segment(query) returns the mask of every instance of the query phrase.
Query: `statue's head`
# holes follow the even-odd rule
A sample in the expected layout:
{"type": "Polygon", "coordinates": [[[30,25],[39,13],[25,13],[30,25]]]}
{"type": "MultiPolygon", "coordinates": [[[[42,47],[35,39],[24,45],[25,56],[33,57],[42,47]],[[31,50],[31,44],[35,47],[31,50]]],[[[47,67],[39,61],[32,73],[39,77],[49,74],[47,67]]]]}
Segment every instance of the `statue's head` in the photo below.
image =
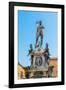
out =
{"type": "Polygon", "coordinates": [[[48,43],[46,43],[46,48],[48,48],[48,43]]]}
{"type": "Polygon", "coordinates": [[[39,21],[39,24],[42,25],[42,21],[39,21]]]}
{"type": "Polygon", "coordinates": [[[30,48],[32,48],[32,44],[30,44],[30,48]]]}
{"type": "Polygon", "coordinates": [[[40,20],[41,21],[37,21],[36,24],[42,25],[42,21],[40,20]]]}

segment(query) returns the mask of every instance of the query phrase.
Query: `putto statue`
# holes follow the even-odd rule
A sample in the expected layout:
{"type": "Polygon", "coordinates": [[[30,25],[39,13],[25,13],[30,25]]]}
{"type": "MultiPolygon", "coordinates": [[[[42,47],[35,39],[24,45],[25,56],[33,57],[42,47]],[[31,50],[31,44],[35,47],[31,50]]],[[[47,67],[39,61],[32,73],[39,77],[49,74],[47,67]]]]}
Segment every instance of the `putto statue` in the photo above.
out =
{"type": "Polygon", "coordinates": [[[43,43],[43,32],[44,26],[42,25],[42,21],[37,22],[38,25],[36,35],[36,43],[35,47],[40,47],[40,49],[43,43]]]}

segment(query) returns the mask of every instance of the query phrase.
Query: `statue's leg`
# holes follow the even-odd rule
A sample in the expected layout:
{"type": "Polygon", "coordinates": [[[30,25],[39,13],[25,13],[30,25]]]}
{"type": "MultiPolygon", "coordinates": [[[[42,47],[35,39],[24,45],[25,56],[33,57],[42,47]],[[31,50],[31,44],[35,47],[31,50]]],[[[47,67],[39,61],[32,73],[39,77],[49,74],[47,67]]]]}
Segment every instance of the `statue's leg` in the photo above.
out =
{"type": "Polygon", "coordinates": [[[41,35],[41,45],[42,47],[43,39],[43,35],[41,35]]]}
{"type": "Polygon", "coordinates": [[[37,34],[36,41],[36,46],[38,41],[38,36],[37,34]]]}

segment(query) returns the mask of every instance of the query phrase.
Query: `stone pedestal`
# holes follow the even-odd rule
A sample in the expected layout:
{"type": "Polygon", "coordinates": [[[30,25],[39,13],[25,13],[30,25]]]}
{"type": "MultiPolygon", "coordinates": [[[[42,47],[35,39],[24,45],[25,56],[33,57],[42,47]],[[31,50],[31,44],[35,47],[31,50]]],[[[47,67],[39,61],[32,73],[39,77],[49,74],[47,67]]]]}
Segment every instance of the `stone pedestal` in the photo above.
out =
{"type": "Polygon", "coordinates": [[[39,50],[36,49],[35,51],[31,53],[31,58],[32,56],[31,60],[32,64],[31,62],[31,67],[29,71],[30,75],[29,73],[31,79],[33,77],[39,78],[37,77],[48,77],[48,73],[47,75],[48,71],[48,65],[45,59],[44,52],[44,50],[42,49],[37,49],[39,50]]]}
{"type": "Polygon", "coordinates": [[[48,70],[29,70],[29,78],[37,78],[48,77],[48,70]]]}

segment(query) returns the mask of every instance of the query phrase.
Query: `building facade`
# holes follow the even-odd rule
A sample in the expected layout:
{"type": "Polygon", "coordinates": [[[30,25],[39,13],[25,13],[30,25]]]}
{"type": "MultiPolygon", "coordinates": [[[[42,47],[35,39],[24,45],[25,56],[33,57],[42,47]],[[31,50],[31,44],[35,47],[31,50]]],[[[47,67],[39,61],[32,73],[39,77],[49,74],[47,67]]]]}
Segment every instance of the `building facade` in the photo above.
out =
{"type": "Polygon", "coordinates": [[[49,65],[52,66],[53,66],[53,70],[52,75],[53,77],[57,77],[58,70],[57,72],[58,68],[58,63],[57,58],[53,58],[55,57],[49,59],[49,65]]]}
{"type": "Polygon", "coordinates": [[[25,77],[25,71],[22,65],[18,63],[17,71],[18,73],[18,79],[24,79],[25,77]]]}

